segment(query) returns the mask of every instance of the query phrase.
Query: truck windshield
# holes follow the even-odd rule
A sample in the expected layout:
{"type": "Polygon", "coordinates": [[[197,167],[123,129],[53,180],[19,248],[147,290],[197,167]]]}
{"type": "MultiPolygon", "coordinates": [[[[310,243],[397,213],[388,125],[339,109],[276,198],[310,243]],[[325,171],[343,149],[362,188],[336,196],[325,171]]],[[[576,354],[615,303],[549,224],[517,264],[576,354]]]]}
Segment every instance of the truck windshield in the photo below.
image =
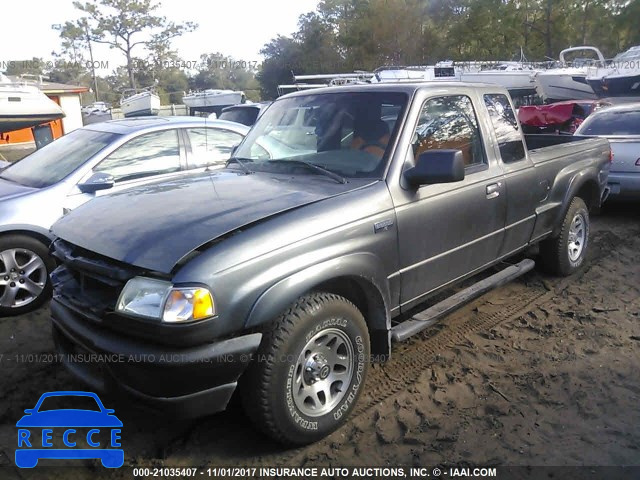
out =
{"type": "Polygon", "coordinates": [[[627,135],[640,135],[640,109],[633,111],[602,111],[587,118],[580,128],[578,133],[581,135],[601,135],[605,136],[610,135],[622,136],[627,135]]]}
{"type": "Polygon", "coordinates": [[[58,139],[3,170],[0,178],[26,186],[37,188],[44,188],[59,182],[77,169],[93,156],[115,140],[119,135],[115,133],[78,129],[58,139]]]}
{"type": "Polygon", "coordinates": [[[301,162],[309,163],[346,177],[380,177],[384,170],[390,147],[408,99],[407,94],[392,92],[345,92],[336,93],[312,94],[281,99],[276,102],[261,116],[234,155],[253,171],[314,174],[313,169],[301,168],[301,162]]]}

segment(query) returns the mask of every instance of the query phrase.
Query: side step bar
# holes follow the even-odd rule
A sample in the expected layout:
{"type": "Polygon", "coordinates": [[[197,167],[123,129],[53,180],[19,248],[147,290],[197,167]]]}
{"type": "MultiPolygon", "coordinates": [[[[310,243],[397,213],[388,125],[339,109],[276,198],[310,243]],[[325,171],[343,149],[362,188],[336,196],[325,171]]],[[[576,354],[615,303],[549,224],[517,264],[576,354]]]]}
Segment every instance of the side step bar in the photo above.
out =
{"type": "Polygon", "coordinates": [[[512,265],[493,275],[470,286],[463,290],[415,315],[411,318],[391,328],[392,340],[396,342],[403,341],[436,323],[445,316],[464,305],[483,295],[493,289],[501,286],[526,273],[533,269],[535,265],[534,261],[530,259],[525,259],[517,264],[512,265]]]}

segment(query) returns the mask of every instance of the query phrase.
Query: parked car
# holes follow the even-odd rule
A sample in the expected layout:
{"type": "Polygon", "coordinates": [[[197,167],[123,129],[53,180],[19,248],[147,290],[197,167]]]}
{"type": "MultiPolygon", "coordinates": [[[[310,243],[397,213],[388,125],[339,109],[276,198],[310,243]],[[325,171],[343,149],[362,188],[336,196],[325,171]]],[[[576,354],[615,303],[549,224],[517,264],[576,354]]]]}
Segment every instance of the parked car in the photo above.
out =
{"type": "Polygon", "coordinates": [[[631,103],[609,107],[595,113],[586,120],[576,132],[576,135],[605,137],[609,140],[613,153],[613,158],[608,183],[611,199],[632,200],[640,200],[640,103],[631,103]]]}
{"type": "Polygon", "coordinates": [[[38,307],[50,296],[49,272],[54,266],[54,262],[47,252],[52,238],[49,229],[57,219],[78,206],[96,197],[142,184],[155,179],[168,179],[209,168],[224,166],[234,145],[239,144],[248,130],[245,126],[229,122],[208,120],[191,117],[149,117],[145,118],[110,121],[91,125],[72,132],[10,166],[0,171],[0,316],[24,313],[38,307]]]}
{"type": "MultiPolygon", "coordinates": [[[[255,123],[257,119],[272,102],[261,102],[259,103],[248,103],[235,105],[224,108],[219,116],[217,116],[217,119],[240,123],[247,126],[251,126],[255,123]]],[[[210,117],[216,118],[213,113],[210,117]]]]}
{"type": "Polygon", "coordinates": [[[259,118],[225,169],[194,177],[150,184],[91,201],[55,223],[53,252],[61,264],[52,274],[55,293],[51,306],[54,342],[71,373],[84,381],[137,402],[171,409],[172,415],[200,416],[225,409],[237,386],[246,410],[257,426],[278,441],[302,445],[320,439],[344,423],[362,391],[370,362],[388,359],[392,341],[402,341],[429,326],[454,307],[533,268],[534,261],[526,258],[411,318],[407,313],[460,281],[540,244],[540,262],[551,272],[569,276],[584,264],[589,243],[589,210],[600,207],[611,152],[607,140],[553,136],[523,137],[507,91],[501,87],[435,82],[340,86],[282,96],[259,118]],[[93,366],[89,361],[74,361],[70,353],[94,352],[126,359],[93,366]],[[298,155],[270,153],[255,147],[274,135],[298,155]],[[310,121],[290,123],[288,135],[282,135],[280,119],[302,115],[310,121]]]}

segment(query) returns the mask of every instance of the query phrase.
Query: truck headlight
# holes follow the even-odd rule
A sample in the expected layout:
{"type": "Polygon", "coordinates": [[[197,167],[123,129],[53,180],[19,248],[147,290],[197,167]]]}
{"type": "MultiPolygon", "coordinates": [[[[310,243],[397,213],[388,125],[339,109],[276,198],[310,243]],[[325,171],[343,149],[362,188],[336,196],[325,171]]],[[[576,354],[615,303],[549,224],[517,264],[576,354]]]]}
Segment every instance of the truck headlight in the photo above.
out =
{"type": "Polygon", "coordinates": [[[127,314],[153,319],[161,320],[167,323],[178,323],[204,319],[215,315],[215,305],[210,291],[203,287],[175,287],[172,283],[164,281],[142,277],[136,277],[128,281],[121,293],[116,306],[116,311],[127,314]]]}
{"type": "Polygon", "coordinates": [[[170,291],[165,302],[163,316],[163,321],[169,323],[175,323],[202,319],[210,317],[215,314],[214,302],[211,293],[205,288],[198,287],[194,288],[177,288],[170,291]]]}

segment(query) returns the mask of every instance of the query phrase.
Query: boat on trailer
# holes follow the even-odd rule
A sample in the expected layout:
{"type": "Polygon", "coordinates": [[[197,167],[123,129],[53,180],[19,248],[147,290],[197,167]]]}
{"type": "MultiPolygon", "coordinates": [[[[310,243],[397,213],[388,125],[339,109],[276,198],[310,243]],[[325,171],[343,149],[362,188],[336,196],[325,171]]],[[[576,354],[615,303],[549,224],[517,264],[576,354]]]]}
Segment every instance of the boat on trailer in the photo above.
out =
{"type": "Polygon", "coordinates": [[[0,133],[4,133],[35,126],[62,118],[66,115],[58,104],[41,92],[37,86],[26,82],[14,82],[4,75],[0,73],[0,133]]]}
{"type": "Polygon", "coordinates": [[[640,95],[640,46],[634,46],[628,50],[619,54],[611,60],[605,65],[597,68],[591,67],[586,79],[596,94],[599,98],[616,97],[632,97],[635,101],[640,95]]]}
{"type": "Polygon", "coordinates": [[[205,89],[207,90],[190,92],[183,96],[183,102],[190,110],[190,112],[199,112],[216,113],[218,116],[224,108],[234,105],[245,103],[246,99],[244,92],[239,91],[215,89],[205,89]]]}
{"type": "Polygon", "coordinates": [[[519,96],[532,95],[536,94],[535,78],[539,70],[526,63],[522,62],[505,61],[503,62],[488,64],[489,69],[478,65],[470,64],[464,68],[460,76],[460,80],[464,82],[475,83],[482,83],[502,86],[508,90],[512,96],[519,96]]]}
{"type": "Polygon", "coordinates": [[[559,63],[557,67],[539,72],[536,76],[537,92],[546,102],[550,103],[567,100],[592,100],[598,98],[587,80],[587,75],[590,68],[595,65],[604,65],[605,61],[604,56],[598,48],[590,46],[580,46],[563,50],[559,56],[559,63]],[[591,52],[596,54],[596,59],[584,57],[577,58],[572,62],[567,61],[566,55],[578,52],[591,52]]]}
{"type": "Polygon", "coordinates": [[[122,112],[125,117],[152,116],[158,115],[160,108],[160,99],[153,89],[145,89],[141,91],[134,89],[124,90],[120,105],[122,112]]]}

